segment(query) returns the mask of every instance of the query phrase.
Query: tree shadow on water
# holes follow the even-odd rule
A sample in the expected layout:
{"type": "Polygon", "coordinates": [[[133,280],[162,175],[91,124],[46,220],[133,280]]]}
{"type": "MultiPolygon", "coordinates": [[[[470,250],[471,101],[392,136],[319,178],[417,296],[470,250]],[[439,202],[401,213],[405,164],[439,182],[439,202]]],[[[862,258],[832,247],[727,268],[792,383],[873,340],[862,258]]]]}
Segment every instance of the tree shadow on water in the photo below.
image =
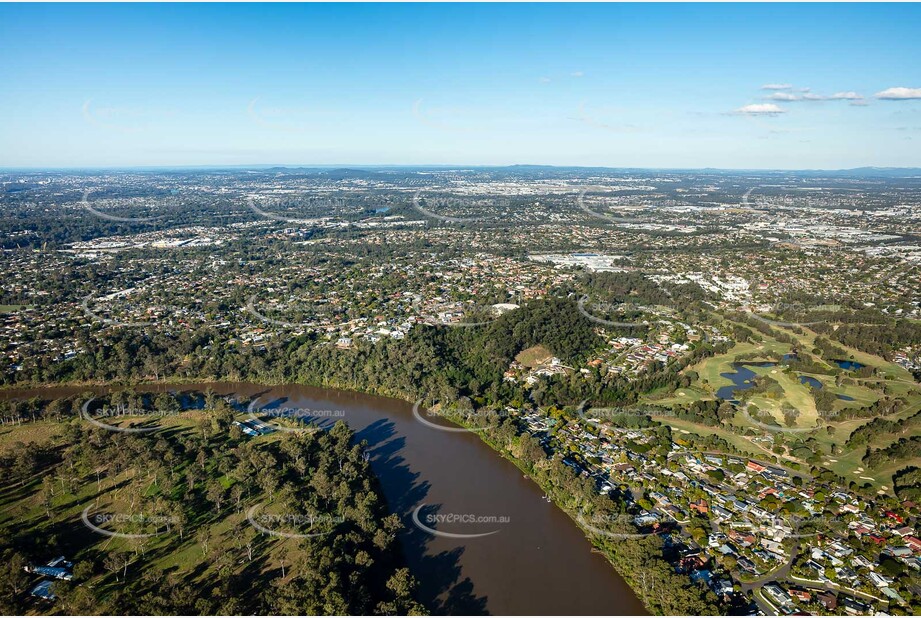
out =
{"type": "MultiPolygon", "coordinates": [[[[466,548],[461,546],[435,553],[429,553],[428,548],[433,538],[431,534],[417,528],[412,521],[410,512],[404,519],[406,526],[400,540],[409,555],[415,558],[410,564],[419,582],[420,599],[433,615],[488,615],[487,597],[475,595],[473,581],[468,577],[463,576],[460,560],[466,548]]],[[[437,513],[440,506],[426,505],[424,510],[428,516],[437,513]]]]}
{"type": "MultiPolygon", "coordinates": [[[[408,565],[419,584],[419,599],[431,613],[441,615],[488,615],[486,597],[478,597],[474,592],[474,582],[468,577],[463,577],[460,561],[464,546],[432,554],[428,548],[434,536],[416,527],[412,520],[413,511],[425,501],[430,489],[430,483],[421,479],[420,473],[412,471],[401,453],[405,446],[405,437],[396,435],[394,423],[386,419],[381,419],[355,433],[357,440],[367,441],[371,465],[381,483],[390,511],[400,515],[404,525],[400,540],[408,565]]],[[[426,516],[437,513],[441,505],[425,505],[426,516]]]]}

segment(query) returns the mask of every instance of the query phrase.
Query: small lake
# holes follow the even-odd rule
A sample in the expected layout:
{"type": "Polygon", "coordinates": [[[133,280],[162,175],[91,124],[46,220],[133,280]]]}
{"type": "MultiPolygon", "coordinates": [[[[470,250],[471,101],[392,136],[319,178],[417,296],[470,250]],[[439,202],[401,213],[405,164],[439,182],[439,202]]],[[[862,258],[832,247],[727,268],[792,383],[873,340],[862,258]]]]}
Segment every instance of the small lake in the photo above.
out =
{"type": "Polygon", "coordinates": [[[800,383],[808,385],[817,390],[823,388],[822,382],[815,378],[811,376],[800,376],[799,379],[800,383]]]}
{"type": "Polygon", "coordinates": [[[716,394],[716,398],[734,401],[736,393],[742,391],[750,389],[754,387],[753,381],[758,375],[748,367],[754,367],[765,368],[774,367],[778,364],[774,362],[740,362],[738,363],[733,363],[734,372],[720,373],[721,376],[731,380],[734,384],[721,387],[716,394]]]}
{"type": "Polygon", "coordinates": [[[861,363],[854,361],[850,360],[834,359],[833,361],[838,367],[849,371],[863,368],[865,365],[861,363]]]}

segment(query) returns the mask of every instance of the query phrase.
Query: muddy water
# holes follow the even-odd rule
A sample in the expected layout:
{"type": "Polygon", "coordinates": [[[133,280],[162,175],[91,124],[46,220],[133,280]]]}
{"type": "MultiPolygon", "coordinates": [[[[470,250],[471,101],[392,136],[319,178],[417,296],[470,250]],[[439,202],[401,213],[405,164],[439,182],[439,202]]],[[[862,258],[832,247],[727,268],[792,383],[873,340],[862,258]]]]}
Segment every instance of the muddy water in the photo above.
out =
{"type": "MultiPolygon", "coordinates": [[[[438,614],[534,614],[539,615],[644,614],[644,608],[627,585],[602,556],[592,552],[590,544],[569,517],[545,500],[539,487],[472,433],[440,431],[423,424],[414,417],[411,405],[401,401],[343,391],[296,386],[265,387],[252,384],[225,383],[156,387],[141,390],[202,391],[209,387],[219,394],[258,395],[259,408],[294,408],[326,412],[329,424],[341,418],[368,444],[371,464],[380,479],[391,510],[402,516],[407,528],[401,539],[411,568],[419,582],[424,602],[438,614]],[[433,535],[414,526],[412,514],[418,510],[418,522],[451,537],[433,535]]],[[[50,397],[101,389],[51,388],[0,392],[0,398],[50,397]]]]}

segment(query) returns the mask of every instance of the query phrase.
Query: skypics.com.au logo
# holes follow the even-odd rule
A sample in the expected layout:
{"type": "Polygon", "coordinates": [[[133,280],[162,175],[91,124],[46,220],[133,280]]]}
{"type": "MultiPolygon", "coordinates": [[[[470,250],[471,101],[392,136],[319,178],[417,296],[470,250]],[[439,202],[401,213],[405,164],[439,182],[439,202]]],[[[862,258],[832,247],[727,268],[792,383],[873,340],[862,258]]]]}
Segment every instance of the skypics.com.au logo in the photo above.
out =
{"type": "Polygon", "coordinates": [[[91,504],[82,511],[81,518],[83,525],[95,533],[112,538],[137,539],[144,539],[156,537],[171,532],[173,526],[178,522],[174,516],[150,514],[134,512],[128,513],[124,512],[102,511],[91,514],[94,509],[91,504]]]}
{"type": "Polygon", "coordinates": [[[841,306],[828,304],[818,304],[812,305],[805,303],[776,302],[766,306],[756,307],[757,311],[749,311],[747,315],[770,326],[789,327],[808,327],[829,322],[827,316],[840,310],[841,306]],[[793,320],[776,319],[781,316],[794,316],[793,320]],[[824,318],[820,314],[825,314],[824,318]]]}
{"type": "Polygon", "coordinates": [[[480,432],[498,426],[502,419],[506,418],[511,414],[506,410],[497,410],[489,408],[475,408],[469,399],[465,398],[450,406],[446,405],[425,408],[422,399],[416,401],[413,406],[412,413],[415,419],[427,427],[441,431],[452,432],[480,432]],[[452,427],[428,420],[434,418],[441,418],[449,421],[460,422],[471,425],[484,424],[478,427],[452,427]]]}
{"type": "Polygon", "coordinates": [[[319,537],[333,533],[346,520],[341,515],[285,512],[278,513],[264,511],[265,505],[260,503],[251,507],[247,512],[247,521],[260,532],[268,535],[291,539],[302,539],[319,537]]]}
{"type": "Polygon", "coordinates": [[[418,506],[412,513],[411,519],[414,526],[425,533],[444,538],[455,539],[469,539],[487,537],[501,532],[501,526],[509,524],[511,520],[509,516],[501,515],[484,515],[480,514],[451,512],[439,513],[432,512],[422,513],[429,506],[423,503],[418,506]],[[447,529],[437,529],[438,525],[447,529]]]}
{"type": "Polygon", "coordinates": [[[90,408],[96,397],[91,397],[81,408],[81,415],[83,419],[96,426],[110,432],[142,434],[155,432],[163,428],[159,425],[139,427],[122,427],[105,421],[112,419],[132,419],[139,418],[145,423],[158,419],[177,416],[183,412],[179,410],[150,410],[131,408],[121,411],[105,406],[91,413],[90,408]]]}
{"type": "MultiPolygon", "coordinates": [[[[113,301],[126,296],[136,290],[132,289],[114,293],[98,299],[96,298],[95,293],[91,293],[84,297],[80,306],[84,314],[91,319],[100,322],[106,326],[121,327],[142,327],[153,326],[156,322],[146,321],[123,321],[105,317],[94,310],[92,306],[102,302],[107,303],[111,308],[113,301]]],[[[165,307],[161,305],[160,310],[166,309],[173,310],[173,307],[165,307]]]]}
{"type": "Polygon", "coordinates": [[[576,416],[583,421],[598,428],[611,428],[623,431],[653,432],[663,428],[660,423],[654,422],[658,418],[677,418],[676,413],[670,409],[645,406],[627,407],[587,407],[588,400],[584,400],[576,407],[576,416]]]}
{"type": "Polygon", "coordinates": [[[599,315],[609,315],[613,313],[634,313],[641,314],[649,309],[644,307],[625,303],[589,302],[589,296],[583,295],[579,300],[577,304],[578,311],[586,318],[595,323],[605,326],[627,328],[647,328],[649,325],[648,321],[637,321],[637,322],[609,320],[605,318],[599,317],[599,315]]]}
{"type": "Polygon", "coordinates": [[[257,409],[259,397],[250,402],[247,408],[247,415],[255,424],[264,425],[276,431],[295,433],[306,432],[315,432],[320,430],[318,423],[325,421],[343,419],[346,415],[345,410],[319,409],[283,407],[277,408],[257,409]],[[267,419],[280,419],[288,421],[295,426],[278,423],[267,419]]]}
{"type": "Polygon", "coordinates": [[[838,412],[833,410],[827,411],[818,410],[815,416],[815,425],[796,427],[797,422],[804,415],[796,408],[788,406],[780,408],[776,414],[769,410],[761,410],[751,403],[742,403],[738,407],[740,413],[748,422],[765,430],[772,433],[806,434],[815,432],[826,427],[826,423],[837,416],[838,412]],[[782,421],[778,419],[777,414],[781,417],[782,421]]]}
{"type": "Polygon", "coordinates": [[[597,535],[617,540],[641,539],[661,532],[660,525],[660,518],[652,514],[631,515],[623,513],[611,514],[598,513],[590,515],[580,513],[576,518],[577,522],[585,529],[597,535]],[[650,530],[645,532],[640,530],[650,530]]]}
{"type": "Polygon", "coordinates": [[[164,222],[164,215],[138,217],[134,217],[120,216],[105,212],[90,203],[89,197],[93,192],[93,190],[86,190],[83,194],[80,204],[87,212],[99,218],[118,223],[147,224],[153,224],[159,222],[164,222]]]}
{"type": "Polygon", "coordinates": [[[423,196],[423,191],[419,190],[413,196],[412,201],[412,205],[415,210],[426,217],[449,223],[474,223],[483,221],[482,217],[467,216],[465,217],[451,216],[439,214],[426,207],[436,204],[441,207],[460,206],[469,206],[469,204],[457,198],[429,198],[427,201],[423,196]]]}
{"type": "Polygon", "coordinates": [[[326,190],[318,188],[310,192],[294,191],[279,195],[274,193],[255,193],[247,196],[244,201],[249,209],[263,219],[290,224],[298,229],[306,228],[347,229],[357,222],[352,219],[362,211],[355,206],[356,202],[372,199],[365,193],[348,191],[337,189],[326,190]]]}
{"type": "MultiPolygon", "coordinates": [[[[291,329],[304,329],[315,328],[321,323],[313,320],[300,322],[293,322],[270,317],[256,307],[258,294],[252,294],[247,301],[244,310],[264,322],[270,324],[284,328],[291,329]]],[[[311,305],[304,308],[308,313],[326,318],[328,315],[317,305],[311,305]]]]}
{"type": "MultiPolygon", "coordinates": [[[[595,185],[587,187],[581,189],[577,195],[576,199],[576,203],[579,209],[597,219],[615,224],[630,224],[643,223],[642,219],[626,216],[615,215],[601,212],[598,209],[602,207],[601,203],[589,205],[586,194],[591,193],[608,193],[618,190],[615,188],[595,185]]],[[[633,208],[626,209],[620,206],[615,212],[623,213],[623,215],[633,214],[633,208]]],[[[595,198],[593,202],[601,202],[601,199],[595,198]]]]}

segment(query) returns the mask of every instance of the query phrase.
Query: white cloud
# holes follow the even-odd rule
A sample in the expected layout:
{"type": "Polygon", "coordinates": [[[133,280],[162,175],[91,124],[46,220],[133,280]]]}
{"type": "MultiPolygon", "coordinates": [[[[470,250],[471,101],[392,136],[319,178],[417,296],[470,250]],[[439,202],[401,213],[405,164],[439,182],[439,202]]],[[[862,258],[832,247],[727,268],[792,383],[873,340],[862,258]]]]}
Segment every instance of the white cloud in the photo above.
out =
{"type": "Polygon", "coordinates": [[[549,83],[552,81],[551,78],[543,76],[545,77],[539,77],[539,82],[544,83],[549,83]]]}
{"type": "Polygon", "coordinates": [[[575,78],[578,78],[583,77],[584,73],[581,71],[576,71],[572,73],[571,72],[571,76],[575,78]]]}
{"type": "Polygon", "coordinates": [[[890,100],[904,100],[921,99],[921,88],[892,87],[875,94],[875,97],[879,99],[890,100]]]}
{"type": "Polygon", "coordinates": [[[825,95],[812,93],[804,90],[802,94],[795,94],[788,92],[775,92],[765,98],[769,100],[791,102],[799,101],[802,102],[815,102],[836,100],[859,101],[863,100],[863,96],[858,93],[851,91],[846,91],[838,92],[832,95],[825,95]]]}
{"type": "Polygon", "coordinates": [[[773,84],[766,84],[762,86],[762,90],[787,90],[792,89],[793,86],[790,84],[777,84],[771,83],[773,84]]]}
{"type": "Polygon", "coordinates": [[[750,104],[734,110],[735,114],[759,116],[760,115],[778,115],[786,112],[786,110],[772,103],[766,103],[762,104],[750,104]]]}
{"type": "Polygon", "coordinates": [[[784,101],[794,101],[799,100],[798,96],[788,92],[773,92],[770,96],[766,97],[771,100],[784,101]]]}

